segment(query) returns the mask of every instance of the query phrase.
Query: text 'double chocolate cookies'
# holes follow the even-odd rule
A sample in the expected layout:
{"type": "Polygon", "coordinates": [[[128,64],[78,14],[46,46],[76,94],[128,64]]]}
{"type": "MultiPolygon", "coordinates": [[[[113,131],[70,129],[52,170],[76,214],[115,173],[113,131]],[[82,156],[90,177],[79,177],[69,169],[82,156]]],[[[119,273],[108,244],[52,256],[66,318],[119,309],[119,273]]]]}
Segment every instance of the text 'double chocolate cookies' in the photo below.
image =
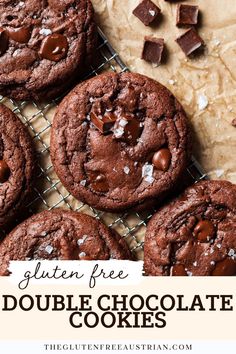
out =
{"type": "Polygon", "coordinates": [[[141,75],[132,73],[106,73],[79,85],[61,102],[54,119],[51,136],[51,155],[53,164],[60,179],[66,188],[78,199],[96,208],[113,212],[120,211],[133,207],[141,209],[156,198],[160,201],[176,184],[185,169],[188,162],[189,150],[189,133],[186,116],[181,106],[175,98],[165,87],[153,80],[141,75]]]}
{"type": "Polygon", "coordinates": [[[12,260],[74,260],[105,260],[114,259],[123,260],[125,259],[132,260],[132,255],[125,241],[114,231],[110,230],[99,221],[90,216],[76,212],[68,211],[60,209],[42,212],[31,217],[16,227],[3,241],[0,246],[0,275],[7,275],[9,262],[12,260]]]}
{"type": "Polygon", "coordinates": [[[23,100],[38,100],[54,98],[70,87],[85,71],[89,66],[97,41],[96,26],[94,20],[94,12],[90,0],[52,0],[48,1],[38,0],[27,0],[23,1],[3,0],[0,7],[0,94],[16,99],[23,100]]]}
{"type": "Polygon", "coordinates": [[[21,210],[31,190],[32,181],[34,172],[34,156],[31,139],[25,127],[18,117],[8,108],[1,104],[0,107],[0,227],[6,226],[21,210]]]}
{"type": "Polygon", "coordinates": [[[236,276],[236,186],[226,181],[204,181],[190,187],[179,197],[156,213],[149,222],[145,238],[144,257],[144,267],[146,275],[162,276],[236,276]]]}

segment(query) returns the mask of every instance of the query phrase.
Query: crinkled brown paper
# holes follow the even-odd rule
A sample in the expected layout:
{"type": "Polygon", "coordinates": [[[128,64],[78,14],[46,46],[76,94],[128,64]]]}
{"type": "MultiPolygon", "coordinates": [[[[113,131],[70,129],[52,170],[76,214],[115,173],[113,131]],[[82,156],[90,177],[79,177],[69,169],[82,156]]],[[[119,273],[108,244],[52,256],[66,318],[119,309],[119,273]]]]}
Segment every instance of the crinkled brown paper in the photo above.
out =
{"type": "Polygon", "coordinates": [[[97,20],[113,46],[130,69],[156,79],[170,89],[183,105],[189,117],[193,130],[194,154],[211,177],[215,179],[226,179],[236,183],[236,128],[231,125],[232,120],[236,117],[236,0],[205,0],[187,1],[188,4],[199,5],[201,13],[201,25],[199,31],[206,44],[205,54],[199,58],[187,59],[174,40],[185,30],[177,28],[175,24],[176,10],[177,5],[160,0],[152,0],[162,9],[162,16],[157,22],[155,27],[146,27],[131,13],[140,0],[92,0],[97,16],[97,20]],[[141,55],[144,35],[151,35],[165,39],[167,55],[167,61],[158,67],[141,60],[141,55]],[[203,98],[207,98],[208,106],[204,109],[200,109],[199,102],[203,98]]]}

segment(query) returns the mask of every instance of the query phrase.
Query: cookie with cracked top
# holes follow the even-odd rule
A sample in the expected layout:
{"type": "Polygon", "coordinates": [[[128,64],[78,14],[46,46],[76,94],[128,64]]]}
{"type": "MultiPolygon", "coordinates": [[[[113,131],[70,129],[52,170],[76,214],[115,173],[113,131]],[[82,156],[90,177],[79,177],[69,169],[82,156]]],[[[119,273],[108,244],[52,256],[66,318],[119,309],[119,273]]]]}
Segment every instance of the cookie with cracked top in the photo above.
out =
{"type": "Polygon", "coordinates": [[[104,260],[114,259],[123,260],[132,260],[133,258],[126,242],[114,231],[109,229],[98,220],[90,216],[81,213],[59,209],[42,212],[31,217],[16,227],[3,241],[0,245],[0,275],[8,275],[9,260],[104,260]]]}
{"type": "Polygon", "coordinates": [[[170,203],[165,206],[156,213],[149,222],[145,238],[144,255],[144,266],[146,275],[161,276],[236,276],[236,270],[236,185],[226,181],[204,181],[198,183],[193,186],[188,188],[183,194],[170,203]]]}
{"type": "Polygon", "coordinates": [[[32,183],[34,175],[35,165],[35,157],[30,136],[26,128],[17,116],[8,108],[0,103],[0,227],[9,226],[10,222],[21,212],[29,195],[32,190],[32,183]]]}
{"type": "Polygon", "coordinates": [[[51,156],[54,167],[61,181],[74,197],[98,209],[114,212],[125,210],[132,207],[138,207],[140,211],[157,198],[159,201],[174,188],[187,166],[189,154],[189,132],[186,115],[178,101],[165,87],[148,77],[132,73],[106,73],[91,79],[79,85],[67,95],[59,106],[54,118],[51,134],[51,156]]]}
{"type": "Polygon", "coordinates": [[[48,0],[28,0],[22,1],[2,0],[0,7],[0,94],[19,100],[38,100],[54,98],[70,87],[80,75],[84,73],[91,59],[96,43],[96,26],[94,22],[94,12],[90,0],[48,0]]]}

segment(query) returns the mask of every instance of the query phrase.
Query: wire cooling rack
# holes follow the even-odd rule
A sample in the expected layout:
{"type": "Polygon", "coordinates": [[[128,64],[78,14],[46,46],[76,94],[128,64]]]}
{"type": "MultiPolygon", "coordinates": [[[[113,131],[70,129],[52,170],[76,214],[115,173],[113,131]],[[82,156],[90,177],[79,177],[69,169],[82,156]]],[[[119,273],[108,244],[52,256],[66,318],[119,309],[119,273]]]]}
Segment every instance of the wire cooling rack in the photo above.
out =
{"type": "MultiPolygon", "coordinates": [[[[35,102],[19,102],[0,96],[0,101],[12,109],[12,111],[18,115],[30,132],[34,141],[37,154],[38,170],[34,191],[31,196],[31,200],[27,206],[28,211],[28,215],[47,209],[51,210],[55,208],[60,207],[87,213],[92,215],[104,222],[107,226],[119,232],[126,240],[136,259],[143,259],[143,254],[144,236],[147,222],[151,217],[154,212],[113,214],[98,211],[91,207],[76,200],[71,195],[62,185],[58,179],[53,169],[50,158],[50,129],[55,109],[60,99],[59,98],[49,103],[40,104],[35,102]]],[[[83,77],[84,80],[107,70],[111,70],[115,72],[124,72],[129,70],[123,62],[116,51],[112,47],[103,33],[99,28],[99,44],[97,50],[96,64],[93,64],[88,74],[83,77]]],[[[187,170],[187,174],[188,184],[192,184],[207,177],[201,167],[194,158],[187,170]]]]}

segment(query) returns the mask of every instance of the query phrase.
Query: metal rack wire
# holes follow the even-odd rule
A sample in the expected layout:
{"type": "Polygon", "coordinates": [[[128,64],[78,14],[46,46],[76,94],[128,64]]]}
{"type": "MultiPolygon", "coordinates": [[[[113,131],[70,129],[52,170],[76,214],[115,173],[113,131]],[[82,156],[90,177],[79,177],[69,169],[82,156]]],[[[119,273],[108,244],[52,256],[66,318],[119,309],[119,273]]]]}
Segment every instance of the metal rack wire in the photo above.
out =
{"type": "MultiPolygon", "coordinates": [[[[27,207],[30,214],[47,209],[52,209],[58,207],[62,207],[91,214],[101,220],[111,228],[116,229],[126,240],[137,259],[143,259],[143,250],[145,229],[148,221],[151,217],[153,213],[138,213],[110,214],[96,210],[74,199],[62,185],[55,174],[50,159],[50,128],[54,112],[60,98],[48,103],[41,104],[34,102],[19,102],[6,98],[0,96],[0,101],[10,107],[14,113],[16,113],[28,128],[34,141],[37,153],[38,168],[37,179],[31,199],[27,207]]],[[[99,44],[97,50],[96,64],[92,64],[90,72],[83,77],[83,80],[98,74],[106,70],[111,70],[117,72],[129,71],[127,67],[123,62],[116,51],[112,47],[103,33],[99,28],[99,44]]],[[[193,158],[191,163],[187,170],[188,175],[193,183],[205,178],[206,176],[197,161],[193,158]]]]}

